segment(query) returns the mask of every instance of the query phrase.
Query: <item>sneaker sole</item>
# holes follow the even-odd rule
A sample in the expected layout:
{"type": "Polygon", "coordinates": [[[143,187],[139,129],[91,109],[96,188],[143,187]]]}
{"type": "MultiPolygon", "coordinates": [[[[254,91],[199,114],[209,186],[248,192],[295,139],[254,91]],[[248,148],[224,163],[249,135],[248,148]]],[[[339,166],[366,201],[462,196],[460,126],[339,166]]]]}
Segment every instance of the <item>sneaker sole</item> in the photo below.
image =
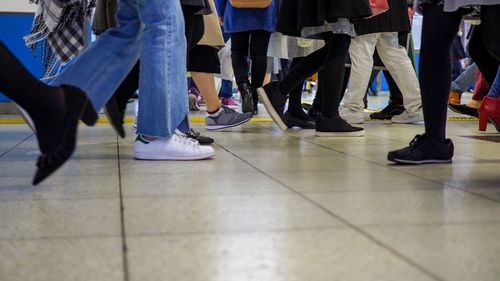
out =
{"type": "Polygon", "coordinates": [[[365,136],[365,130],[361,130],[363,131],[351,132],[322,132],[316,131],[315,134],[318,137],[361,137],[365,136]]]}
{"type": "Polygon", "coordinates": [[[422,123],[424,122],[423,118],[422,120],[418,120],[402,121],[395,121],[391,119],[391,122],[394,124],[413,124],[422,123]]]}
{"type": "Polygon", "coordinates": [[[134,159],[139,160],[161,161],[185,161],[202,160],[207,159],[212,157],[216,154],[214,151],[213,153],[209,153],[193,156],[162,156],[157,154],[145,153],[134,153],[134,159]]]}
{"type": "Polygon", "coordinates": [[[399,159],[390,159],[388,158],[389,161],[394,162],[398,164],[414,165],[427,164],[441,164],[452,163],[452,161],[451,159],[447,160],[441,160],[433,159],[427,160],[415,161],[399,159]]]}
{"type": "Polygon", "coordinates": [[[250,121],[252,117],[249,118],[241,122],[235,124],[227,125],[219,125],[207,126],[205,127],[206,129],[211,131],[218,130],[235,127],[242,125],[250,121]]]}
{"type": "Polygon", "coordinates": [[[264,88],[260,88],[256,90],[263,104],[270,116],[282,131],[287,131],[288,127],[278,113],[274,108],[271,103],[269,98],[265,92],[264,88]]]}

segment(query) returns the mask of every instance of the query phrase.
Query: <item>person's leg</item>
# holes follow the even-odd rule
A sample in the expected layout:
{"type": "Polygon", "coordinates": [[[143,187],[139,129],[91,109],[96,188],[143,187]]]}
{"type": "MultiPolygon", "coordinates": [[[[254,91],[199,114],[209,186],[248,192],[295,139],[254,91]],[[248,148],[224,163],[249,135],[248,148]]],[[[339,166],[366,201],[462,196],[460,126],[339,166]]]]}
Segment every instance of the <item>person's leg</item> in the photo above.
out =
{"type": "Polygon", "coordinates": [[[323,69],[323,77],[327,78],[323,80],[324,91],[322,113],[324,117],[328,118],[337,117],[339,114],[338,109],[339,109],[341,93],[343,82],[345,66],[345,60],[348,53],[349,47],[351,40],[350,36],[341,34],[335,34],[327,33],[325,40],[328,45],[329,51],[325,67],[323,69]]]}
{"type": "Polygon", "coordinates": [[[250,56],[252,64],[251,69],[251,78],[252,94],[254,105],[254,111],[256,114],[258,99],[259,99],[256,90],[257,89],[263,86],[264,80],[266,76],[268,67],[268,61],[267,52],[269,44],[270,38],[271,33],[263,30],[251,31],[250,46],[250,56]]]}
{"type": "Polygon", "coordinates": [[[231,55],[233,68],[235,76],[236,82],[239,85],[243,83],[249,83],[249,79],[248,76],[249,72],[248,57],[248,51],[250,40],[250,32],[240,32],[236,33],[231,33],[231,55]]]}
{"type": "Polygon", "coordinates": [[[497,73],[497,74],[497,75],[488,95],[488,97],[495,98],[499,98],[500,96],[500,67],[497,73]]]}
{"type": "Polygon", "coordinates": [[[55,85],[68,84],[78,87],[88,94],[96,111],[99,111],[111,97],[130,72],[137,61],[139,57],[140,43],[140,37],[143,27],[139,17],[138,4],[133,1],[127,0],[121,0],[119,4],[119,10],[117,15],[118,27],[110,30],[106,32],[93,43],[55,78],[50,84],[55,85]]]}
{"type": "Polygon", "coordinates": [[[456,35],[461,18],[460,12],[450,13],[443,12],[442,7],[431,5],[427,5],[424,10],[424,18],[422,43],[420,61],[420,68],[419,72],[423,107],[425,122],[425,131],[428,136],[435,139],[441,143],[445,142],[447,114],[447,103],[450,84],[451,69],[449,52],[451,44],[456,35]]]}
{"type": "Polygon", "coordinates": [[[316,119],[316,136],[324,137],[353,136],[359,137],[364,135],[364,129],[353,127],[340,117],[339,112],[339,108],[345,68],[345,62],[348,55],[351,37],[344,34],[325,33],[324,36],[327,47],[329,51],[326,60],[326,64],[322,71],[323,72],[321,77],[326,79],[320,79],[319,83],[323,90],[322,96],[323,100],[322,109],[322,114],[316,119]]]}
{"type": "Polygon", "coordinates": [[[349,86],[343,99],[343,105],[341,115],[346,121],[354,123],[363,123],[363,118],[364,104],[363,99],[366,93],[367,88],[372,71],[373,63],[373,57],[377,40],[380,35],[379,33],[374,33],[372,34],[363,35],[353,38],[349,49],[349,53],[351,60],[351,69],[349,86]]]}
{"type": "Polygon", "coordinates": [[[240,93],[242,110],[244,112],[254,112],[253,92],[249,78],[248,52],[250,40],[250,32],[239,32],[237,33],[231,33],[231,54],[232,64],[236,82],[240,93]]]}
{"type": "MultiPolygon", "coordinates": [[[[290,92],[289,96],[288,107],[287,111],[291,113],[293,115],[299,118],[307,114],[305,114],[302,108],[301,102],[302,94],[302,85],[296,87],[290,92]]],[[[298,58],[294,58],[291,65],[291,70],[301,62],[304,59],[300,57],[298,58]]]]}
{"type": "Polygon", "coordinates": [[[484,40],[484,29],[482,25],[475,26],[470,39],[468,47],[470,55],[477,65],[487,82],[491,85],[493,82],[499,65],[497,60],[491,55],[486,47],[484,40]]]}
{"type": "Polygon", "coordinates": [[[143,34],[141,42],[140,92],[140,98],[137,133],[145,135],[159,137],[170,137],[188,115],[187,98],[186,99],[187,88],[185,76],[186,72],[186,41],[184,33],[184,23],[180,3],[176,0],[144,0],[140,8],[140,15],[146,27],[143,34]]]}
{"type": "Polygon", "coordinates": [[[450,95],[449,102],[456,104],[460,104],[460,95],[468,90],[476,78],[476,73],[478,68],[476,63],[473,64],[466,68],[464,72],[457,77],[457,79],[453,80],[451,84],[450,95]]]}
{"type": "Polygon", "coordinates": [[[423,119],[421,108],[422,103],[421,99],[419,82],[412,64],[407,52],[406,48],[399,44],[398,35],[396,32],[386,33],[382,33],[377,43],[377,49],[381,59],[388,70],[391,74],[403,95],[404,106],[407,114],[399,115],[390,120],[400,123],[404,123],[422,121],[423,119]]]}
{"type": "Polygon", "coordinates": [[[232,89],[233,83],[232,81],[223,79],[221,82],[221,86],[219,92],[219,97],[222,98],[229,99],[233,97],[232,89]]]}
{"type": "Polygon", "coordinates": [[[423,19],[422,40],[419,72],[425,123],[425,134],[416,136],[409,146],[399,150],[389,152],[387,160],[401,164],[451,163],[454,152],[454,147],[452,141],[445,138],[446,132],[446,123],[447,105],[450,83],[451,68],[449,55],[451,44],[457,33],[462,17],[462,11],[447,13],[443,11],[443,7],[433,4],[426,4],[423,9],[423,19]]]}

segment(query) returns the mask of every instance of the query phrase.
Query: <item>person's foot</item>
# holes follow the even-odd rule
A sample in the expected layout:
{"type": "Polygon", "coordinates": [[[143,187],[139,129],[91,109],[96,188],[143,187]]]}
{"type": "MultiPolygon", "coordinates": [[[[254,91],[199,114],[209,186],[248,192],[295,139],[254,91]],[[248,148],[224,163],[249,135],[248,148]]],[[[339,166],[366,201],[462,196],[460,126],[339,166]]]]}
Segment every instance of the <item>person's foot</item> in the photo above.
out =
{"type": "Polygon", "coordinates": [[[363,124],[364,122],[364,112],[362,111],[355,111],[347,107],[343,106],[341,106],[339,110],[339,114],[341,118],[348,122],[350,124],[363,124]]]}
{"type": "Polygon", "coordinates": [[[201,133],[193,129],[191,129],[186,133],[185,134],[188,138],[193,139],[199,142],[201,146],[202,145],[210,145],[214,143],[214,139],[207,136],[202,135],[201,133]]]}
{"type": "Polygon", "coordinates": [[[441,142],[424,134],[422,135],[418,135],[410,142],[409,146],[399,150],[389,152],[387,159],[398,164],[414,164],[412,165],[421,164],[444,163],[451,163],[454,152],[454,147],[453,143],[450,139],[446,139],[444,143],[441,142]]]}
{"type": "Polygon", "coordinates": [[[228,128],[238,126],[243,124],[247,122],[254,116],[250,113],[239,113],[234,110],[224,106],[222,106],[217,113],[212,115],[208,115],[205,120],[206,128],[208,130],[216,130],[228,128]]]}
{"type": "Polygon", "coordinates": [[[391,122],[397,124],[411,124],[420,122],[424,122],[424,118],[422,108],[419,108],[417,111],[413,112],[409,112],[406,110],[402,113],[391,118],[391,122]]]}
{"type": "Polygon", "coordinates": [[[297,127],[301,128],[302,129],[315,129],[315,123],[308,115],[304,113],[304,114],[299,116],[289,111],[287,111],[284,115],[284,121],[288,128],[297,127]]]}
{"type": "Polygon", "coordinates": [[[468,105],[460,104],[451,104],[451,102],[448,106],[450,110],[454,111],[453,112],[478,118],[479,117],[479,113],[478,109],[480,108],[469,107],[468,105]]]}
{"type": "Polygon", "coordinates": [[[125,110],[126,104],[122,109],[122,105],[119,105],[117,100],[116,97],[113,97],[106,103],[105,108],[105,112],[108,118],[111,125],[115,130],[117,133],[121,138],[125,138],[125,134],[124,125],[125,110]]]}
{"type": "Polygon", "coordinates": [[[316,121],[317,119],[321,114],[322,113],[318,110],[316,108],[313,104],[308,111],[307,109],[307,114],[312,120],[316,121]]]}
{"type": "Polygon", "coordinates": [[[365,135],[365,130],[362,128],[354,127],[347,122],[339,116],[331,117],[330,118],[320,115],[316,121],[316,136],[321,137],[361,137],[365,135]]]}
{"type": "Polygon", "coordinates": [[[178,131],[177,131],[169,138],[157,138],[153,140],[149,140],[145,137],[141,135],[137,136],[134,146],[134,158],[140,160],[198,160],[207,159],[215,155],[215,152],[213,148],[209,146],[201,146],[198,141],[189,138],[184,134],[178,131]]]}
{"type": "Polygon", "coordinates": [[[386,107],[379,112],[377,112],[370,114],[370,118],[376,120],[390,120],[395,116],[402,114],[405,110],[404,106],[399,104],[391,103],[389,103],[386,107]]]}
{"type": "Polygon", "coordinates": [[[234,97],[228,98],[221,97],[221,104],[228,107],[233,108],[239,108],[240,104],[239,104],[235,101],[234,97]]]}
{"type": "Polygon", "coordinates": [[[78,123],[81,118],[85,119],[85,124],[92,126],[96,123],[98,116],[84,92],[78,88],[72,86],[64,85],[59,88],[60,92],[57,94],[62,94],[64,102],[62,106],[55,106],[53,110],[57,111],[61,110],[65,113],[61,115],[49,115],[54,117],[52,121],[51,118],[41,118],[30,115],[34,122],[37,137],[42,154],[38,157],[37,166],[38,168],[32,182],[36,186],[53,173],[65,163],[72,155],[76,147],[78,123]],[[46,128],[52,128],[50,131],[46,128]]]}
{"type": "Polygon", "coordinates": [[[267,111],[273,120],[279,127],[281,129],[284,131],[289,127],[285,123],[283,114],[285,105],[287,98],[285,95],[280,92],[278,87],[279,83],[275,81],[268,84],[263,87],[258,89],[259,96],[267,111]]]}
{"type": "Polygon", "coordinates": [[[254,111],[254,103],[252,95],[252,89],[249,83],[242,83],[238,85],[238,87],[240,94],[241,99],[240,99],[242,110],[242,112],[247,113],[253,113],[254,111]]]}
{"type": "Polygon", "coordinates": [[[448,101],[450,105],[452,104],[456,105],[460,105],[461,103],[461,93],[460,93],[456,91],[451,90],[449,94],[449,99],[448,101]]]}

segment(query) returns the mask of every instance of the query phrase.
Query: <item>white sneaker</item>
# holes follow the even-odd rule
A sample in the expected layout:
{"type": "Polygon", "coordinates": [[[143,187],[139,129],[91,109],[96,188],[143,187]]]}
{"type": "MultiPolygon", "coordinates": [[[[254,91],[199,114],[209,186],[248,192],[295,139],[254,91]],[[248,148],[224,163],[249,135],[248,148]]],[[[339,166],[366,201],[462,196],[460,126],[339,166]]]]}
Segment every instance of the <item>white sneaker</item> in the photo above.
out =
{"type": "Polygon", "coordinates": [[[348,122],[350,124],[363,124],[364,122],[364,112],[362,111],[355,111],[348,108],[344,106],[341,106],[339,110],[339,115],[340,113],[341,118],[348,122]]]}
{"type": "Polygon", "coordinates": [[[200,160],[209,158],[215,155],[215,152],[213,148],[209,146],[202,146],[195,140],[189,138],[177,130],[175,134],[168,139],[162,138],[152,141],[146,140],[142,135],[138,135],[134,145],[134,158],[141,160],[200,160]]]}
{"type": "Polygon", "coordinates": [[[418,110],[412,113],[410,113],[406,110],[402,113],[399,115],[393,116],[391,120],[392,123],[401,124],[409,124],[423,122],[424,118],[422,108],[419,108],[418,110]]]}

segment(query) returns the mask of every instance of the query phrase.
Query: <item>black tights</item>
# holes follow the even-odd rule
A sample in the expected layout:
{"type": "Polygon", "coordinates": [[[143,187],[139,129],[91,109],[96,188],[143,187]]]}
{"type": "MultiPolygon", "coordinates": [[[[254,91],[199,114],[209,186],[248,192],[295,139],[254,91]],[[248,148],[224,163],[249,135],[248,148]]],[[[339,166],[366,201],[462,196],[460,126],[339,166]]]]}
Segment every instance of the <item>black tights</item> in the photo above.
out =
{"type": "Polygon", "coordinates": [[[37,133],[40,148],[43,153],[54,150],[59,143],[63,133],[65,110],[65,104],[63,91],[59,88],[50,87],[33,77],[30,73],[0,41],[0,91],[28,112],[34,123],[37,133]]]}
{"type": "Polygon", "coordinates": [[[324,33],[323,35],[326,45],[325,47],[311,54],[300,61],[279,84],[280,92],[287,95],[302,84],[304,80],[311,76],[315,73],[320,72],[319,83],[319,90],[323,92],[322,99],[322,112],[325,117],[332,117],[338,115],[338,105],[339,107],[344,74],[345,59],[347,55],[351,40],[350,36],[342,34],[324,33]]]}
{"type": "MultiPolygon", "coordinates": [[[[231,38],[232,63],[237,84],[240,85],[243,83],[249,83],[248,73],[249,73],[248,57],[250,49],[251,69],[252,80],[251,85],[253,90],[263,86],[263,84],[267,69],[267,53],[270,37],[270,32],[262,30],[257,30],[255,31],[232,33],[231,38]]],[[[255,102],[258,98],[254,90],[253,97],[255,102]]]]}
{"type": "Polygon", "coordinates": [[[500,5],[496,5],[492,6],[481,6],[481,24],[475,27],[469,43],[469,53],[478,66],[486,81],[491,85],[492,85],[496,76],[500,60],[500,5]]]}
{"type": "Polygon", "coordinates": [[[450,13],[445,13],[442,7],[431,5],[425,5],[423,11],[423,20],[422,39],[419,74],[420,80],[426,134],[430,137],[434,138],[439,141],[444,142],[446,133],[447,109],[448,98],[450,87],[451,67],[449,54],[451,45],[457,33],[462,17],[461,11],[450,13]]]}

